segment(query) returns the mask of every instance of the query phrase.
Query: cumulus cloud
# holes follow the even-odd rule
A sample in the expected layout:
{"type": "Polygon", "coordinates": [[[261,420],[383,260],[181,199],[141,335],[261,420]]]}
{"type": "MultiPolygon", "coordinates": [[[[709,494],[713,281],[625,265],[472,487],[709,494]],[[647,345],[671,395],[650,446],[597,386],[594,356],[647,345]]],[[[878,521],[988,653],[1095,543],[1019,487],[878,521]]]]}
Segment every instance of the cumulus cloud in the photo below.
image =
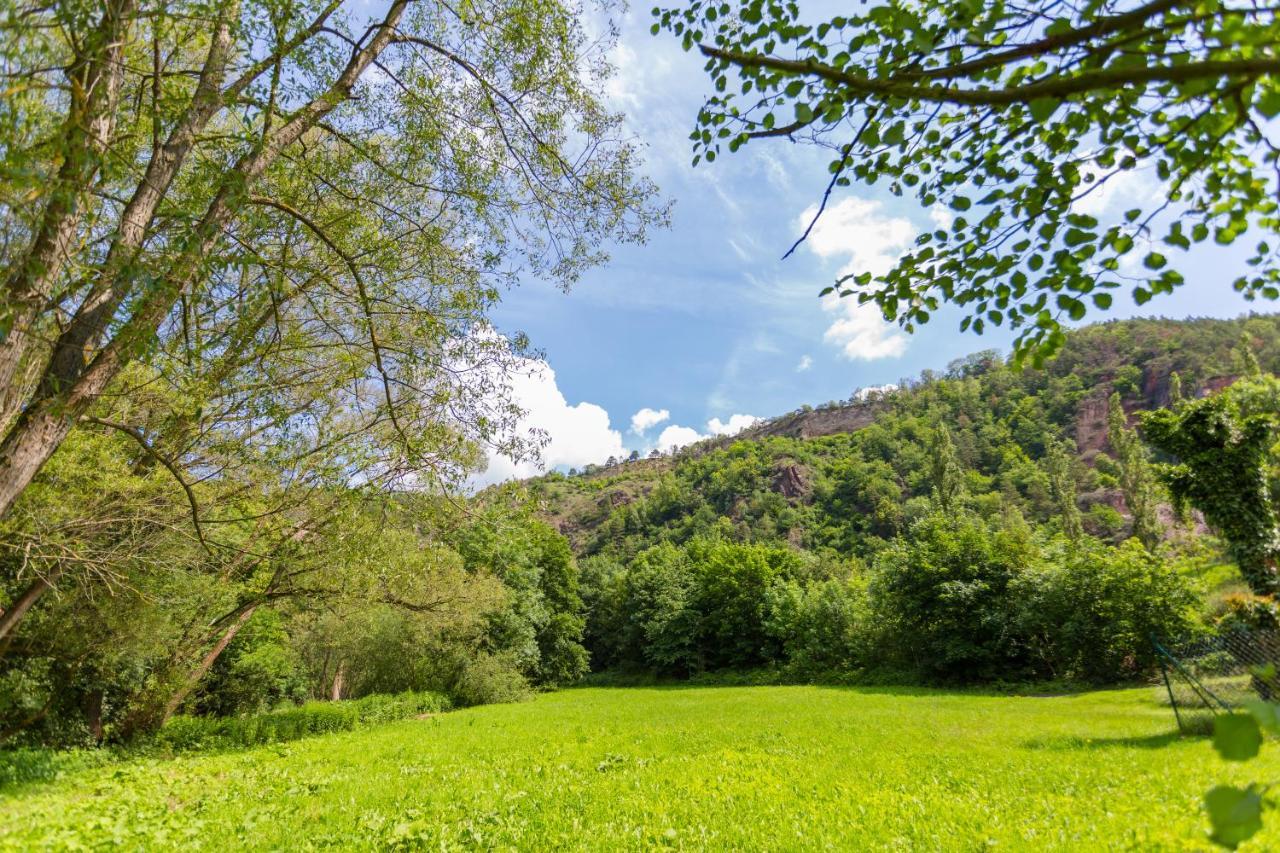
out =
{"type": "Polygon", "coordinates": [[[707,429],[714,435],[734,435],[759,422],[761,418],[748,414],[733,414],[726,423],[717,418],[713,418],[707,422],[707,429]]]}
{"type": "Polygon", "coordinates": [[[511,379],[512,400],[525,412],[518,427],[521,434],[540,429],[548,440],[542,451],[541,465],[531,460],[516,462],[497,453],[491,454],[487,469],[473,481],[476,486],[483,486],[515,478],[531,477],[555,467],[578,467],[592,463],[603,463],[609,456],[621,457],[626,455],[621,433],[611,427],[608,412],[596,404],[584,401],[571,405],[558,387],[555,372],[545,362],[529,361],[511,379]]]}
{"type": "Polygon", "coordinates": [[[954,214],[946,207],[940,204],[935,204],[930,208],[929,215],[931,221],[936,228],[949,231],[954,223],[954,214]]]}
{"type": "MultiPolygon", "coordinates": [[[[845,261],[837,275],[868,272],[878,275],[887,272],[916,237],[917,230],[908,219],[886,214],[880,201],[849,197],[828,208],[815,225],[805,245],[822,259],[841,259],[845,261]]],[[[817,205],[812,205],[802,213],[796,224],[801,232],[817,213],[817,205]]]]}
{"type": "MultiPolygon", "coordinates": [[[[869,272],[877,276],[887,272],[914,240],[917,230],[908,219],[887,214],[879,201],[849,197],[829,208],[817,222],[805,243],[808,249],[824,260],[841,262],[837,276],[869,272]]],[[[909,342],[907,336],[885,320],[877,308],[858,304],[854,299],[827,298],[823,307],[838,315],[825,332],[825,340],[838,347],[846,358],[868,360],[902,356],[909,342]]],[[[797,228],[802,231],[817,212],[817,206],[811,206],[803,212],[797,221],[797,228]]],[[[935,224],[941,224],[940,217],[934,217],[935,224]]]]}
{"type": "Polygon", "coordinates": [[[853,395],[855,400],[863,401],[874,396],[880,396],[898,390],[898,385],[891,383],[887,384],[866,387],[858,389],[853,395]]]}
{"type": "Polygon", "coordinates": [[[665,428],[658,437],[656,447],[663,452],[689,445],[707,437],[693,428],[676,425],[672,425],[665,428]]]}
{"type": "Polygon", "coordinates": [[[651,428],[670,419],[670,412],[666,409],[656,410],[645,406],[631,416],[631,432],[637,435],[642,435],[651,428]]]}
{"type": "Polygon", "coordinates": [[[885,320],[878,307],[872,304],[858,305],[854,299],[843,299],[834,308],[842,315],[830,325],[823,336],[825,340],[839,347],[843,355],[850,360],[871,360],[900,357],[909,345],[907,336],[885,320]]]}
{"type": "Polygon", "coordinates": [[[802,356],[795,369],[798,372],[803,372],[809,370],[813,364],[813,359],[807,354],[802,356]]]}
{"type": "MultiPolygon", "coordinates": [[[[1079,213],[1100,218],[1109,214],[1116,215],[1121,211],[1136,207],[1146,207],[1160,200],[1163,188],[1148,173],[1137,170],[1116,172],[1098,183],[1091,184],[1085,195],[1073,202],[1072,209],[1079,213]]],[[[1100,179],[1104,176],[1095,172],[1094,176],[1100,179]]]]}
{"type": "Polygon", "coordinates": [[[731,415],[726,421],[716,418],[710,419],[706,425],[706,432],[701,432],[694,428],[675,424],[667,426],[658,436],[655,447],[664,453],[715,436],[725,436],[734,435],[762,420],[757,416],[739,413],[731,415]]]}

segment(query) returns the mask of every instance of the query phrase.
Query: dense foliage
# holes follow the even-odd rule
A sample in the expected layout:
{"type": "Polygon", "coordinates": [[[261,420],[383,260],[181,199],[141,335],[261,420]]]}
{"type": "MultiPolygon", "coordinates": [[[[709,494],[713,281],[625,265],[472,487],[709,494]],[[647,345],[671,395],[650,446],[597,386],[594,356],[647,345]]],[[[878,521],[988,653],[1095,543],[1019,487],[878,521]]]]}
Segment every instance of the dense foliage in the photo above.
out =
{"type": "Polygon", "coordinates": [[[439,689],[461,705],[520,695],[530,686],[573,680],[584,666],[572,556],[553,534],[506,510],[485,511],[450,500],[493,448],[519,456],[537,452],[537,438],[518,433],[508,387],[511,370],[527,369],[525,340],[495,333],[488,318],[503,289],[530,275],[569,286],[616,242],[639,241],[665,214],[602,92],[612,34],[593,34],[576,4],[498,0],[463,6],[395,0],[374,8],[341,0],[76,1],[4,6],[0,57],[8,83],[0,114],[0,648],[0,742],[96,742],[154,731],[175,714],[244,715],[308,699],[439,689]],[[500,552],[476,546],[480,525],[505,526],[500,552]]]}
{"type": "Polygon", "coordinates": [[[563,538],[513,505],[503,503],[459,505],[428,495],[377,496],[356,491],[330,495],[336,506],[327,524],[258,563],[210,567],[191,535],[167,473],[129,471],[130,443],[111,437],[71,437],[2,529],[12,550],[3,564],[5,593],[16,598],[37,559],[58,570],[55,592],[41,598],[0,645],[0,731],[10,743],[85,743],[124,739],[153,730],[179,711],[216,716],[250,715],[303,701],[429,690],[446,694],[457,706],[515,699],[534,687],[574,681],[586,667],[576,563],[563,538]],[[76,559],[56,560],[59,541],[40,537],[50,529],[66,537],[76,559]],[[76,518],[103,523],[103,531],[76,527],[76,518]],[[101,520],[109,507],[138,517],[101,520]],[[170,513],[168,526],[151,520],[158,507],[170,513]]]}
{"type": "Polygon", "coordinates": [[[1194,624],[1198,596],[1180,569],[1133,542],[1115,548],[1090,537],[1072,544],[1059,535],[1037,543],[1025,525],[989,525],[967,511],[958,515],[938,511],[921,518],[878,554],[870,568],[849,562],[826,563],[784,547],[696,539],[683,546],[660,544],[641,552],[625,571],[599,557],[589,561],[587,600],[590,604],[587,637],[595,665],[680,675],[720,669],[777,666],[799,676],[916,679],[938,682],[1053,679],[1106,682],[1146,673],[1154,663],[1150,636],[1183,636],[1194,624]]]}
{"type": "MultiPolygon", "coordinates": [[[[1091,327],[1072,333],[1058,360],[1042,371],[1021,371],[984,352],[890,391],[777,418],[738,438],[707,442],[666,459],[635,461],[584,476],[550,475],[530,489],[583,556],[582,594],[587,606],[586,642],[595,669],[638,667],[673,674],[768,665],[803,672],[886,673],[935,681],[1066,678],[1098,682],[1132,677],[1153,665],[1149,636],[1180,636],[1233,612],[1232,582],[1202,607],[1200,580],[1219,546],[1200,521],[1178,522],[1156,473],[1169,458],[1153,459],[1132,425],[1138,412],[1170,405],[1182,394],[1181,413],[1225,398],[1216,392],[1257,361],[1260,369],[1280,367],[1280,322],[1273,316],[1237,321],[1134,321],[1091,327]],[[804,437],[824,422],[830,434],[804,437]]],[[[1236,383],[1226,397],[1248,394],[1259,408],[1275,404],[1252,391],[1261,379],[1236,383]]],[[[1228,531],[1205,512],[1206,520],[1229,540],[1228,531]]],[[[1205,584],[1222,585],[1220,572],[1205,584]]]]}

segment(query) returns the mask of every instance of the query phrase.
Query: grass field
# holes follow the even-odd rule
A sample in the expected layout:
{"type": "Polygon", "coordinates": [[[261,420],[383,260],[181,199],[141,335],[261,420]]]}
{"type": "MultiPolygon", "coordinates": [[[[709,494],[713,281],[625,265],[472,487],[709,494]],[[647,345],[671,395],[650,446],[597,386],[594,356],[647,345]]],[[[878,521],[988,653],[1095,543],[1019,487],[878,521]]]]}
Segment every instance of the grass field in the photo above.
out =
{"type": "MultiPolygon", "coordinates": [[[[527,848],[980,849],[1206,849],[1200,795],[1214,783],[1280,778],[1275,745],[1250,765],[1227,766],[1206,740],[1177,738],[1170,715],[1148,688],[1057,697],[1009,697],[908,690],[751,687],[746,688],[580,689],[548,694],[523,704],[491,706],[253,750],[134,761],[69,772],[56,781],[0,790],[0,844],[6,847],[253,848],[527,848]]],[[[1280,827],[1274,823],[1247,846],[1259,850],[1280,846],[1280,827]]]]}

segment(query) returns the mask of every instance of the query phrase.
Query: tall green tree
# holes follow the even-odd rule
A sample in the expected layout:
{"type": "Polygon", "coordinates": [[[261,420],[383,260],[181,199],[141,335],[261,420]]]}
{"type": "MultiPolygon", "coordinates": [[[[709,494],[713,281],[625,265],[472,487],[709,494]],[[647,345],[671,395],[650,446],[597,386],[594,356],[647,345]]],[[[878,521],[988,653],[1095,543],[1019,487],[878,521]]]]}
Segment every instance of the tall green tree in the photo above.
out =
{"type": "Polygon", "coordinates": [[[1074,443],[1068,440],[1051,440],[1047,442],[1044,464],[1057,512],[1057,517],[1063,532],[1070,541],[1078,542],[1084,535],[1081,513],[1078,506],[1074,451],[1074,443]]]}
{"type": "Polygon", "coordinates": [[[939,424],[934,431],[929,447],[930,459],[929,471],[933,498],[940,510],[947,512],[956,509],[964,494],[964,475],[950,430],[945,424],[939,424]]]}
{"type": "Polygon", "coordinates": [[[1130,428],[1118,393],[1113,393],[1109,400],[1108,427],[1108,441],[1113,451],[1120,474],[1120,483],[1126,504],[1133,519],[1133,535],[1149,550],[1153,550],[1162,539],[1163,531],[1157,514],[1158,498],[1156,478],[1147,455],[1147,450],[1136,431],[1130,428]]]}
{"type": "Polygon", "coordinates": [[[1062,4],[1044,1],[1016,5],[962,0],[915,0],[878,4],[818,21],[802,13],[801,4],[779,0],[693,0],[685,6],[655,10],[654,34],[664,29],[706,57],[706,71],[717,91],[700,111],[694,133],[695,164],[759,140],[779,138],[818,145],[829,152],[829,185],[814,222],[838,189],[857,182],[885,184],[895,195],[913,194],[924,209],[946,211],[949,223],[929,230],[884,275],[856,269],[827,289],[875,305],[909,330],[927,322],[944,302],[967,312],[961,327],[981,333],[988,324],[1017,329],[1016,352],[1039,361],[1062,345],[1060,322],[1111,308],[1116,294],[1127,290],[1140,305],[1185,280],[1168,254],[1208,240],[1226,246],[1254,231],[1249,270],[1231,285],[1249,297],[1280,297],[1280,227],[1276,190],[1280,145],[1272,119],[1280,113],[1280,20],[1271,7],[1204,6],[1175,0],[1062,4]],[[1093,214],[1086,202],[1136,180],[1151,182],[1153,192],[1124,193],[1129,210],[1109,221],[1093,214]]]}

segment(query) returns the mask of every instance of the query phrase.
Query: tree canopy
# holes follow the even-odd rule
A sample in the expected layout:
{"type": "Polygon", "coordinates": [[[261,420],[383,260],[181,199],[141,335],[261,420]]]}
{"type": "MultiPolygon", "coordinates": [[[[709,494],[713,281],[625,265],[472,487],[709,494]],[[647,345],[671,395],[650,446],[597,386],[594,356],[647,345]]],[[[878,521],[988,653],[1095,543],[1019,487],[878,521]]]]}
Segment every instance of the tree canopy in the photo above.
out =
{"type": "Polygon", "coordinates": [[[637,240],[664,215],[649,183],[635,174],[635,148],[595,93],[607,68],[571,6],[518,0],[454,7],[395,0],[374,20],[361,22],[335,1],[226,0],[209,4],[115,1],[15,8],[4,19],[3,65],[10,90],[0,117],[0,189],[4,211],[0,256],[7,271],[0,296],[0,515],[5,514],[72,428],[93,415],[139,429],[144,426],[91,410],[109,389],[119,399],[122,371],[141,359],[191,407],[169,433],[201,433],[201,420],[216,411],[274,443],[284,435],[343,436],[351,470],[456,483],[467,464],[466,443],[498,440],[510,413],[493,406],[511,343],[485,331],[485,312],[505,285],[534,274],[566,285],[603,257],[606,241],[637,240]]]}
{"type": "Polygon", "coordinates": [[[1280,113],[1280,23],[1273,8],[1253,4],[1150,2],[983,3],[978,0],[900,0],[818,22],[803,18],[799,4],[780,0],[696,0],[678,8],[655,8],[654,34],[665,29],[708,58],[705,67],[717,91],[699,113],[693,139],[695,164],[757,140],[781,137],[829,150],[830,181],[818,215],[837,188],[882,182],[896,195],[912,194],[939,221],[884,276],[856,270],[826,289],[873,304],[910,331],[948,302],[965,310],[962,327],[980,333],[989,325],[1017,328],[1016,353],[1039,362],[1062,345],[1060,322],[1111,308],[1116,293],[1128,290],[1139,305],[1184,283],[1172,252],[1206,241],[1229,246],[1251,230],[1260,235],[1234,288],[1249,297],[1280,297],[1280,217],[1276,216],[1280,144],[1270,120],[1280,113]],[[1086,202],[1113,189],[1126,197],[1124,214],[1106,222],[1086,202]],[[1135,177],[1155,187],[1149,194],[1123,190],[1135,177]]]}

